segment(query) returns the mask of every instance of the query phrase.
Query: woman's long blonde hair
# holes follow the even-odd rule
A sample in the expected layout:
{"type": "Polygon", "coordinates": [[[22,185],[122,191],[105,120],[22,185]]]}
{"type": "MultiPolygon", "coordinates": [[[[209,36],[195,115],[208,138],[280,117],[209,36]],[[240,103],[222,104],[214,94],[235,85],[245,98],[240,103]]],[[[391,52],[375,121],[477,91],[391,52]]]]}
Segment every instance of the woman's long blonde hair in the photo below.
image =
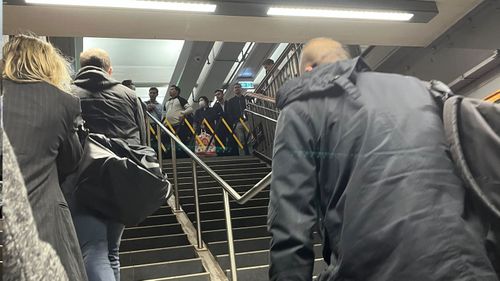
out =
{"type": "Polygon", "coordinates": [[[60,54],[59,50],[54,47],[50,44],[36,37],[29,35],[16,35],[7,42],[3,48],[3,54],[4,66],[2,76],[11,80],[19,82],[31,82],[44,81],[53,85],[64,91],[69,91],[71,82],[71,74],[72,70],[69,62],[60,54]]]}

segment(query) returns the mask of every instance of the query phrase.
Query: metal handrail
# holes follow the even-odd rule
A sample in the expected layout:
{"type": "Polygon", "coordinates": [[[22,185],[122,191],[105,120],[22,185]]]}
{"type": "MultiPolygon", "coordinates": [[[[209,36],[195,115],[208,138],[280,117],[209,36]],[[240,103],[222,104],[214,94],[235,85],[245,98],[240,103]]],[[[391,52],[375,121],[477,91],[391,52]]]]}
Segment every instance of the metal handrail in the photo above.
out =
{"type": "Polygon", "coordinates": [[[261,92],[266,92],[271,85],[275,82],[275,80],[279,79],[282,72],[286,71],[286,67],[290,60],[294,57],[298,57],[302,51],[301,44],[290,43],[276,61],[273,67],[265,76],[261,81],[267,81],[272,80],[268,83],[260,83],[258,87],[255,89],[254,93],[249,93],[248,95],[260,100],[275,103],[275,97],[271,97],[267,95],[262,95],[261,92]],[[277,70],[283,63],[283,62],[288,59],[283,68],[277,70]]]}
{"type": "Polygon", "coordinates": [[[245,111],[252,114],[260,117],[275,123],[277,123],[277,120],[269,117],[265,115],[259,113],[246,109],[245,110],[245,111]]]}
{"type": "Polygon", "coordinates": [[[241,195],[234,189],[224,180],[205,163],[193,152],[185,145],[178,138],[150,113],[146,112],[149,117],[159,126],[162,131],[166,132],[168,136],[176,142],[184,152],[198,164],[211,176],[220,184],[237,203],[242,204],[253,198],[249,194],[255,194],[256,190],[263,189],[270,184],[270,180],[272,172],[267,175],[253,187],[245,193],[246,194],[241,195]]]}
{"type": "MultiPolygon", "coordinates": [[[[193,152],[173,133],[169,130],[157,119],[150,113],[146,111],[147,116],[155,123],[160,130],[157,137],[161,141],[161,131],[165,132],[171,138],[172,160],[172,165],[174,177],[175,207],[177,212],[180,210],[179,203],[177,175],[176,158],[176,145],[179,145],[180,149],[184,151],[193,161],[193,178],[195,197],[198,197],[196,163],[223,187],[225,218],[227,230],[227,237],[231,270],[231,277],[233,281],[237,281],[237,273],[232,226],[228,194],[239,204],[244,204],[253,198],[270,184],[271,180],[272,172],[269,173],[249,190],[241,195],[216,173],[193,152]]],[[[198,198],[195,198],[195,206],[197,222],[197,237],[198,243],[197,248],[202,249],[203,245],[202,241],[199,202],[198,198]]],[[[162,165],[160,157],[160,167],[162,165]]],[[[161,155],[161,148],[159,152],[161,155]]]]}
{"type": "Polygon", "coordinates": [[[248,97],[259,99],[267,102],[276,103],[275,98],[271,97],[261,94],[257,93],[246,93],[245,96],[248,97]]]}
{"type": "MultiPolygon", "coordinates": [[[[278,58],[269,72],[268,71],[262,80],[263,81],[267,81],[273,74],[278,68],[282,61],[285,60],[289,52],[294,48],[296,44],[292,43],[290,43],[281,54],[278,58]]],[[[264,84],[261,82],[255,91],[256,93],[261,92],[264,84]]]]}
{"type": "Polygon", "coordinates": [[[286,81],[299,75],[300,69],[300,56],[302,52],[302,45],[291,43],[286,48],[275,63],[273,67],[257,88],[254,93],[247,93],[246,95],[249,99],[246,109],[249,110],[249,122],[259,136],[259,141],[254,144],[254,153],[269,160],[272,158],[273,143],[276,127],[276,122],[280,111],[276,101],[279,90],[286,81]]]}

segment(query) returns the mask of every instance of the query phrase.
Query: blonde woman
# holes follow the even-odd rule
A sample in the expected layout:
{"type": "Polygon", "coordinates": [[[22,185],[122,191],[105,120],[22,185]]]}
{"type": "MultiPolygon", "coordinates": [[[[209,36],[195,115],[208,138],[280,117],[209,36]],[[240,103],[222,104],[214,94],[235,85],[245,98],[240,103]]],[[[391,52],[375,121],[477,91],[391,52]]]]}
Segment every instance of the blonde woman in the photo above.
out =
{"type": "Polygon", "coordinates": [[[35,37],[26,35],[19,35],[10,39],[3,48],[3,112],[4,130],[11,142],[25,182],[29,200],[41,241],[47,241],[56,251],[66,271],[68,278],[73,281],[87,280],[82,258],[70,212],[61,190],[60,183],[64,177],[76,169],[82,150],[75,129],[80,118],[80,103],[78,98],[65,92],[69,89],[71,81],[69,64],[52,45],[35,37]]]}

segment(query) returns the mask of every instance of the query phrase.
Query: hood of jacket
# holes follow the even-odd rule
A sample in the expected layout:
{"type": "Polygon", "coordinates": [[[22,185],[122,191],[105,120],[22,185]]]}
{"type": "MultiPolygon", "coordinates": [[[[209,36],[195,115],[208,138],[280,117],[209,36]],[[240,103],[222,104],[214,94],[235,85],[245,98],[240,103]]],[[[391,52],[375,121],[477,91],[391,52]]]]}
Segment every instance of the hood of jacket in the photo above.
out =
{"type": "Polygon", "coordinates": [[[121,83],[112,78],[110,75],[101,68],[93,66],[85,66],[79,70],[75,77],[74,84],[79,87],[89,90],[93,91],[107,89],[121,83]]]}
{"type": "Polygon", "coordinates": [[[279,90],[276,99],[276,104],[279,109],[283,109],[288,104],[295,100],[307,98],[317,93],[323,92],[335,86],[336,82],[339,77],[345,77],[355,84],[357,74],[371,70],[361,57],[357,58],[348,60],[344,60],[329,64],[321,65],[317,67],[310,72],[304,74],[300,77],[287,81],[279,90]]]}

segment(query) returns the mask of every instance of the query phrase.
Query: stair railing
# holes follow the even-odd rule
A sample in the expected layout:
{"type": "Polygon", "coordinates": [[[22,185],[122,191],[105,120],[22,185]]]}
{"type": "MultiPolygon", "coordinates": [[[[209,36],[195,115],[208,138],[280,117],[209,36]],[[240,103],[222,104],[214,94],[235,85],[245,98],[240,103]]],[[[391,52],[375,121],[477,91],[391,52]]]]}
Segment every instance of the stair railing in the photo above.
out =
{"type": "Polygon", "coordinates": [[[276,105],[276,95],[280,87],[287,81],[292,78],[299,76],[300,62],[300,57],[302,50],[302,44],[290,43],[275,63],[273,67],[266,75],[254,93],[245,94],[248,99],[246,111],[249,115],[249,122],[253,131],[254,138],[257,138],[257,144],[254,148],[254,152],[260,156],[270,161],[272,157],[273,144],[276,124],[279,114],[279,110],[276,105]],[[259,133],[261,136],[259,140],[259,133]]]}
{"type": "Polygon", "coordinates": [[[197,249],[204,249],[202,239],[202,234],[200,214],[197,173],[197,164],[212,177],[215,181],[219,183],[223,190],[223,198],[225,219],[227,231],[227,236],[231,273],[231,277],[233,281],[237,281],[237,271],[235,255],[233,231],[231,219],[229,195],[239,204],[244,204],[251,199],[268,186],[270,185],[272,172],[269,173],[249,190],[241,195],[224,180],[201,159],[183,143],[180,139],[163,124],[150,113],[146,111],[148,118],[156,124],[157,132],[158,147],[160,166],[162,168],[161,147],[161,139],[162,133],[166,134],[170,139],[172,158],[172,164],[175,200],[175,212],[181,212],[179,200],[176,154],[176,147],[183,151],[192,159],[193,175],[193,182],[195,201],[197,240],[197,249]]]}
{"type": "MultiPolygon", "coordinates": [[[[177,146],[192,159],[193,183],[195,202],[197,241],[197,249],[204,249],[202,235],[198,189],[197,170],[197,164],[222,187],[224,209],[231,274],[232,281],[237,281],[237,270],[234,245],[233,231],[231,219],[229,196],[239,204],[244,204],[254,197],[271,183],[272,171],[268,174],[245,193],[241,195],[215,172],[200,158],[192,151],[170,130],[150,113],[146,111],[149,120],[156,124],[156,138],[158,142],[158,159],[162,168],[162,148],[161,137],[163,132],[170,138],[175,201],[174,212],[180,212],[176,154],[177,146]]],[[[251,115],[250,121],[254,130],[254,138],[259,138],[255,128],[261,128],[265,145],[257,144],[258,148],[255,152],[269,159],[271,158],[275,127],[279,113],[275,103],[276,94],[279,88],[288,80],[299,75],[299,60],[303,45],[297,44],[289,44],[272,69],[265,77],[255,92],[245,95],[251,99],[245,111],[251,115]]],[[[148,126],[148,143],[150,144],[151,133],[148,126]]]]}

